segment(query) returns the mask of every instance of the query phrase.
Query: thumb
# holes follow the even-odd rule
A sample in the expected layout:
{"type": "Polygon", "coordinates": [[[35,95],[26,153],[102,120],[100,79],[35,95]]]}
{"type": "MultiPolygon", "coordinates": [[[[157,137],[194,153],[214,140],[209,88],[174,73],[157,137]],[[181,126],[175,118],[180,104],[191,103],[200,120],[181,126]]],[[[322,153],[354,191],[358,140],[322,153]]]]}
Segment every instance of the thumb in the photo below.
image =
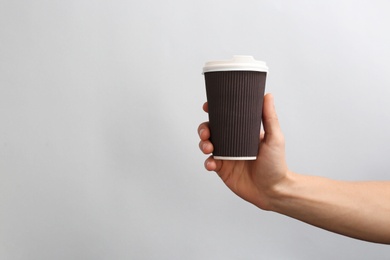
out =
{"type": "Polygon", "coordinates": [[[263,121],[263,126],[265,133],[265,137],[266,139],[271,137],[274,136],[279,137],[277,136],[283,135],[282,134],[279,123],[278,116],[277,116],[274,104],[274,99],[272,95],[273,94],[267,94],[264,96],[263,109],[263,113],[262,117],[263,121]]]}

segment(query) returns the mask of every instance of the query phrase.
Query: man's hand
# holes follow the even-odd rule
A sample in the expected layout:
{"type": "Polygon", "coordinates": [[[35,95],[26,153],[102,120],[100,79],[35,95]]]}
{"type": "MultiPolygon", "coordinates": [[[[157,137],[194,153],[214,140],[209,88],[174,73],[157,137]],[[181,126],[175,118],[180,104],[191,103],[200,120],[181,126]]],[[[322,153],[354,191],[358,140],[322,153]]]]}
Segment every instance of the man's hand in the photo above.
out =
{"type": "MultiPolygon", "coordinates": [[[[277,115],[275,110],[273,98],[271,94],[264,95],[263,110],[263,120],[264,132],[259,133],[259,142],[260,142],[257,160],[251,161],[215,160],[211,155],[205,162],[205,168],[210,171],[215,171],[232,191],[242,198],[262,209],[270,210],[269,200],[278,184],[283,181],[289,172],[285,160],[285,150],[284,137],[281,131],[277,115]]],[[[210,141],[210,130],[207,122],[200,124],[198,129],[198,133],[201,140],[199,146],[203,153],[208,154],[213,153],[213,145],[210,141]]],[[[204,111],[208,113],[208,105],[206,102],[203,107],[204,111]]]]}

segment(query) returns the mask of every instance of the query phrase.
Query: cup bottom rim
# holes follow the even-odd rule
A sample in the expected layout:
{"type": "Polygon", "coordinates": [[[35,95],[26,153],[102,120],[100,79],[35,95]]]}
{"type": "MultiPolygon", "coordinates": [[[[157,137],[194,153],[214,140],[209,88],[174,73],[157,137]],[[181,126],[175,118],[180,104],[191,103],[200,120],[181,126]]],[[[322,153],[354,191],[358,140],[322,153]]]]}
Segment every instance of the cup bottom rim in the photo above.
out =
{"type": "Polygon", "coordinates": [[[238,156],[234,157],[235,156],[213,156],[214,159],[221,160],[255,160],[258,158],[255,156],[246,156],[242,157],[238,156]]]}

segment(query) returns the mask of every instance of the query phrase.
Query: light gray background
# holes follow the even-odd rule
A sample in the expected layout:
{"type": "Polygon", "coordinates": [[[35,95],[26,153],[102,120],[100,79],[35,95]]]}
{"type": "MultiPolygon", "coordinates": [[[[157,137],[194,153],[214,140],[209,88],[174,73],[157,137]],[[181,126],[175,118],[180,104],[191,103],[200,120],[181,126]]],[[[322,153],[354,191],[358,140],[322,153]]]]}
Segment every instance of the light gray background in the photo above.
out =
{"type": "Polygon", "coordinates": [[[270,68],[266,91],[274,94],[280,121],[287,140],[287,158],[289,166],[294,171],[346,180],[389,180],[390,128],[390,82],[389,75],[390,53],[390,4],[386,1],[260,1],[209,0],[127,1],[48,0],[24,1],[0,0],[0,259],[389,259],[390,247],[343,237],[274,213],[262,211],[237,197],[227,189],[215,173],[205,171],[203,167],[204,156],[198,149],[197,125],[208,118],[201,108],[206,96],[201,69],[205,61],[212,59],[228,59],[234,54],[248,54],[267,62],[270,68]]]}

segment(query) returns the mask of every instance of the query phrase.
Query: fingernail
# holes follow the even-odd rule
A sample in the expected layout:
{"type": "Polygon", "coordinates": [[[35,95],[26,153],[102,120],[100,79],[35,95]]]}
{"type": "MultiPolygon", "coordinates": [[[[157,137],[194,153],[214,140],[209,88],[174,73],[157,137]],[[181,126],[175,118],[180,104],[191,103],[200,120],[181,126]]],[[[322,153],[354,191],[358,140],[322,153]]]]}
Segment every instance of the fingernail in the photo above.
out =
{"type": "Polygon", "coordinates": [[[200,129],[199,133],[200,137],[204,131],[204,129],[200,129]]]}
{"type": "Polygon", "coordinates": [[[207,143],[205,143],[202,145],[202,149],[205,150],[207,147],[208,146],[207,143]]]}

